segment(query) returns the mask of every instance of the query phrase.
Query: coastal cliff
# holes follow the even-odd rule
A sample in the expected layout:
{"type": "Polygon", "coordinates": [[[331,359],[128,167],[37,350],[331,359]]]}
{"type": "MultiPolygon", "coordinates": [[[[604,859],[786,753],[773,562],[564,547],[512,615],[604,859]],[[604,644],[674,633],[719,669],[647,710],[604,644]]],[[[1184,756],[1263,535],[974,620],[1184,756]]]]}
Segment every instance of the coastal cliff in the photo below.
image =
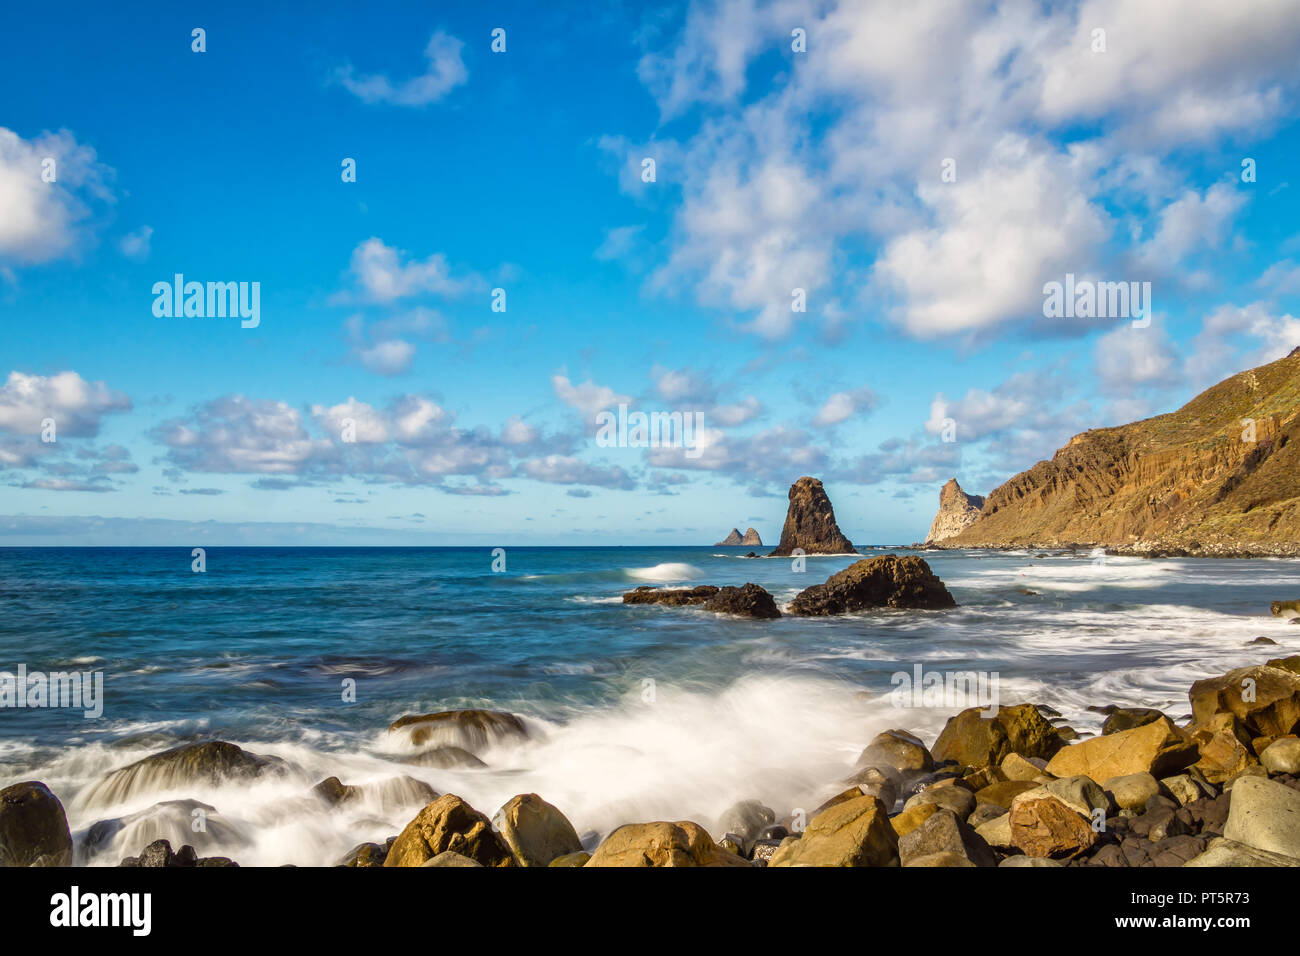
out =
{"type": "Polygon", "coordinates": [[[982,496],[969,495],[962,490],[957,480],[953,477],[944,485],[940,493],[940,508],[933,521],[928,535],[925,541],[927,545],[953,537],[966,529],[977,519],[985,502],[982,496]]]}
{"type": "Polygon", "coordinates": [[[1201,393],[1177,411],[1118,427],[1090,430],[1074,437],[1052,457],[1006,481],[989,495],[977,518],[959,533],[936,543],[939,548],[1100,546],[1123,553],[1154,555],[1300,555],[1300,428],[1300,348],[1272,363],[1236,374],[1201,393]]]}

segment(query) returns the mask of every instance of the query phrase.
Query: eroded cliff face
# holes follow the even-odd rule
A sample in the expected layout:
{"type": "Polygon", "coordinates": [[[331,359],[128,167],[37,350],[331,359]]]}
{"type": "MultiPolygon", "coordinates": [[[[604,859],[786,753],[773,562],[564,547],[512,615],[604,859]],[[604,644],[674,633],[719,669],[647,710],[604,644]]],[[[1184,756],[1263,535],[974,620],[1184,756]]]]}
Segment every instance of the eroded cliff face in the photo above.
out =
{"type": "Polygon", "coordinates": [[[970,495],[964,492],[954,477],[944,485],[940,493],[940,507],[933,521],[925,544],[931,544],[948,539],[962,532],[977,519],[985,502],[982,496],[970,495]]]}
{"type": "Polygon", "coordinates": [[[972,525],[940,543],[942,547],[1099,546],[1135,553],[1242,554],[1300,554],[1300,362],[1300,348],[1281,360],[1235,375],[1204,392],[1175,412],[1116,428],[1090,430],[1075,437],[1048,461],[1042,461],[993,490],[972,525]]]}

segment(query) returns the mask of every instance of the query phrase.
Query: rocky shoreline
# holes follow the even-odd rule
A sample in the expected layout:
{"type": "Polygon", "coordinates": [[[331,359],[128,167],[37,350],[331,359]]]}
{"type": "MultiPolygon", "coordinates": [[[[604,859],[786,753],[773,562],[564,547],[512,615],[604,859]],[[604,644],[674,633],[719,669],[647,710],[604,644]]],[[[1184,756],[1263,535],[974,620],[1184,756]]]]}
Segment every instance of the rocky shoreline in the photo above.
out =
{"type": "MultiPolygon", "coordinates": [[[[1195,682],[1189,690],[1190,716],[1180,723],[1156,709],[1096,706],[1107,717],[1098,736],[1077,734],[1049,707],[1027,703],[1000,707],[992,714],[971,707],[952,716],[931,747],[907,730],[889,729],[870,740],[839,782],[828,782],[812,809],[770,807],[754,799],[739,801],[715,821],[630,821],[608,833],[580,836],[561,810],[536,794],[516,794],[490,817],[453,793],[440,794],[410,777],[395,782],[426,803],[401,831],[383,842],[358,844],[336,864],[349,867],[678,866],[865,866],[946,867],[997,866],[1300,866],[1300,657],[1292,655],[1195,682]]],[[[75,846],[61,801],[43,782],[27,780],[0,791],[0,866],[65,866],[82,861],[87,846],[75,846]]],[[[182,745],[109,772],[91,788],[109,792],[141,779],[175,786],[186,781],[250,781],[291,772],[284,760],[258,755],[221,740],[182,745]]],[[[528,737],[531,729],[518,715],[488,710],[458,710],[400,717],[388,729],[438,766],[458,766],[495,740],[528,737]]],[[[120,866],[184,868],[239,865],[226,857],[199,858],[193,848],[155,839],[120,866]]],[[[334,777],[322,781],[304,795],[333,808],[359,796],[359,790],[334,777]]],[[[81,838],[84,845],[114,831],[112,820],[92,824],[81,838]]]]}

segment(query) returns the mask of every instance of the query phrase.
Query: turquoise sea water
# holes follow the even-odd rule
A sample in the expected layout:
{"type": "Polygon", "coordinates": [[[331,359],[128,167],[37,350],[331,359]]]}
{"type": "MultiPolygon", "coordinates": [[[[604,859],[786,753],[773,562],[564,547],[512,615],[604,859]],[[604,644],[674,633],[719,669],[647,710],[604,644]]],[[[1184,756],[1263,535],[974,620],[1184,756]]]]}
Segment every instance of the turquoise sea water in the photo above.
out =
{"type": "Polygon", "coordinates": [[[209,548],[205,574],[193,573],[189,549],[0,549],[0,671],[100,671],[104,682],[103,715],[93,720],[72,709],[0,709],[0,785],[41,778],[63,799],[75,830],[104,819],[135,818],[91,863],[112,863],[156,834],[251,863],[330,863],[358,841],[395,834],[420,804],[416,795],[381,784],[403,774],[461,795],[489,814],[514,793],[535,791],[555,803],[592,837],[622,822],[656,818],[711,820],[737,799],[757,797],[784,809],[808,805],[845,774],[874,732],[897,725],[933,738],[952,708],[898,708],[888,699],[896,671],[977,671],[996,675],[1003,704],[1031,700],[1053,706],[1081,732],[1095,731],[1100,720],[1088,704],[1159,706],[1180,717],[1191,681],[1246,663],[1300,652],[1300,627],[1268,616],[1268,601],[1300,596],[1300,562],[1157,560],[1035,552],[925,552],[961,606],[945,612],[873,612],[832,619],[736,620],[689,608],[624,606],[619,596],[636,585],[762,584],[781,602],[851,563],[852,557],[811,557],[800,574],[788,559],[745,559],[746,548],[671,548],[506,548],[506,571],[493,573],[491,549],[209,548]],[[142,787],[110,804],[86,798],[88,785],[108,771],[185,739],[221,738],[289,761],[290,777],[248,786],[142,787]],[[483,748],[484,769],[442,770],[408,764],[409,750],[384,729],[401,715],[470,706],[509,710],[526,717],[531,737],[483,748]],[[329,775],[376,787],[375,799],[346,813],[324,810],[304,797],[313,782],[329,775]],[[217,835],[192,833],[174,799],[204,800],[225,823],[217,835]],[[355,681],[355,701],[345,699],[345,681],[355,681]],[[1261,635],[1278,646],[1249,645],[1261,635]]]}

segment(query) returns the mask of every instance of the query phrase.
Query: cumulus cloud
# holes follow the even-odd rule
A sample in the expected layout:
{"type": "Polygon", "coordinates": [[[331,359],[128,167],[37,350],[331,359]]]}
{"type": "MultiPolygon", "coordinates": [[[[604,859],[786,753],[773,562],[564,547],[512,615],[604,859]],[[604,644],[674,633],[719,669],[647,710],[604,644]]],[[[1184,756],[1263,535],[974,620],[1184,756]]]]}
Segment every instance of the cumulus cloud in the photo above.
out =
{"type": "Polygon", "coordinates": [[[431,37],[423,53],[428,65],[422,74],[402,81],[394,81],[384,74],[358,74],[350,64],[337,71],[336,78],[349,91],[368,104],[382,103],[414,107],[425,106],[441,100],[457,87],[467,82],[468,74],[462,55],[464,45],[462,41],[442,31],[437,31],[431,37]]]}
{"type": "Polygon", "coordinates": [[[1190,354],[1186,362],[1186,374],[1196,388],[1202,389],[1241,369],[1268,363],[1288,354],[1300,345],[1300,319],[1288,313],[1278,314],[1264,303],[1256,302],[1245,306],[1223,305],[1206,315],[1199,332],[1192,342],[1190,354]]]}
{"type": "Polygon", "coordinates": [[[0,268],[41,264],[75,255],[93,237],[93,216],[96,208],[114,201],[109,185],[114,171],[98,161],[94,149],[77,142],[71,132],[43,133],[28,141],[9,129],[0,126],[0,210],[0,268]]]}
{"type": "MultiPolygon", "coordinates": [[[[1179,167],[1182,147],[1267,127],[1283,118],[1300,86],[1293,64],[1300,41],[1300,17],[1271,0],[1128,3],[1118,0],[1060,4],[929,4],[890,0],[870,4],[792,0],[723,0],[691,3],[680,32],[645,55],[637,72],[684,138],[653,144],[669,156],[681,200],[651,290],[674,294],[686,286],[701,304],[748,317],[747,329],[777,339],[810,315],[837,329],[850,297],[872,305],[881,291],[894,294],[889,317],[913,336],[982,335],[1041,320],[1041,283],[1068,271],[1083,275],[1111,267],[1144,242],[1150,261],[1185,255],[1226,235],[1241,197],[1228,187],[1190,184],[1179,167]],[[805,57],[790,52],[791,24],[806,28],[809,50],[805,57]],[[789,309],[794,287],[808,292],[808,316],[789,309]],[[1093,52],[1093,28],[1106,29],[1106,52],[1093,52]],[[1147,218],[1157,223],[1145,236],[1133,225],[1147,218]],[[940,179],[945,160],[952,159],[955,177],[940,179]],[[685,125],[701,105],[699,123],[685,125]]],[[[629,157],[639,151],[608,137],[605,148],[629,157]]]]}
{"type": "Polygon", "coordinates": [[[129,411],[132,406],[130,398],[122,392],[110,388],[102,381],[88,382],[74,371],[68,370],[49,376],[25,373],[13,370],[0,390],[0,430],[23,435],[40,435],[44,419],[53,419],[59,436],[90,437],[97,435],[105,416],[117,412],[129,411]]]}
{"type": "Polygon", "coordinates": [[[566,375],[554,374],[551,381],[555,395],[565,404],[579,411],[588,430],[595,430],[595,417],[599,412],[614,409],[620,404],[628,404],[634,401],[631,397],[617,392],[608,386],[599,385],[590,381],[574,385],[566,375]]]}
{"type": "Polygon", "coordinates": [[[873,390],[865,386],[856,390],[837,392],[828,397],[813,418],[813,424],[818,427],[825,427],[839,424],[857,415],[868,413],[877,407],[880,399],[873,390]]]}
{"type": "MultiPolygon", "coordinates": [[[[351,255],[350,270],[361,300],[376,303],[390,303],[396,300],[424,294],[448,298],[460,296],[483,285],[481,278],[471,274],[455,276],[444,254],[434,253],[423,260],[410,260],[405,252],[386,244],[376,236],[360,242],[351,255]]],[[[341,296],[338,301],[346,301],[348,296],[341,296]]]]}

